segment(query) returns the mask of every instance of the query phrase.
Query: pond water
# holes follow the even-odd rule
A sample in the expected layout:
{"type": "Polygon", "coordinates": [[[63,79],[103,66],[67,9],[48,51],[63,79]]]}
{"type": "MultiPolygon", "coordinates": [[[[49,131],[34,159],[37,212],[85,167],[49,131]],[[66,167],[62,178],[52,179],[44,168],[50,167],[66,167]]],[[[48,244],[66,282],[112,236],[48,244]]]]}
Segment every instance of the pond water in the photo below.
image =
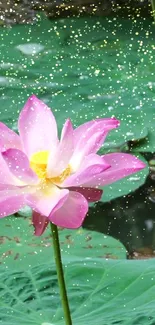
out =
{"type": "MultiPolygon", "coordinates": [[[[85,121],[98,117],[108,117],[115,116],[121,120],[121,126],[119,130],[111,133],[102,151],[115,147],[118,148],[127,141],[146,138],[150,133],[153,139],[155,132],[155,82],[154,75],[155,69],[154,60],[155,38],[154,27],[151,19],[140,18],[126,19],[96,17],[70,18],[51,21],[41,14],[36,25],[17,25],[11,28],[0,28],[0,107],[0,119],[10,127],[17,131],[17,120],[19,112],[28,96],[34,93],[52,108],[60,127],[69,115],[75,126],[85,121]]],[[[154,225],[155,215],[154,199],[149,199],[149,189],[154,190],[154,180],[148,177],[146,183],[132,195],[119,198],[115,194],[115,200],[110,203],[99,203],[95,211],[92,207],[84,226],[113,236],[121,240],[130,251],[146,248],[151,252],[155,246],[155,229],[154,225]]],[[[154,144],[152,139],[151,145],[146,143],[137,151],[144,152],[149,160],[152,156],[154,144]]]]}

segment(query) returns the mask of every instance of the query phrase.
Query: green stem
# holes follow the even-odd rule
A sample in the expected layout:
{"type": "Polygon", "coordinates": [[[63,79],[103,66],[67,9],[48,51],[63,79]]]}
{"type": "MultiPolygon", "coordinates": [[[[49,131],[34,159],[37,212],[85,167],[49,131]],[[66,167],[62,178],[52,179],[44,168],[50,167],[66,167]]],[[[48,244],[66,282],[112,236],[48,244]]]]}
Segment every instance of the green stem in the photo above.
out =
{"type": "Polygon", "coordinates": [[[151,0],[152,10],[152,15],[155,21],[155,0],[151,0]]]}
{"type": "Polygon", "coordinates": [[[53,242],[54,253],[56,266],[57,271],[58,281],[61,299],[64,313],[65,323],[67,325],[72,325],[72,323],[69,306],[67,294],[64,277],[63,268],[62,264],[60,247],[59,240],[58,231],[57,226],[51,223],[50,222],[51,227],[53,242]]]}

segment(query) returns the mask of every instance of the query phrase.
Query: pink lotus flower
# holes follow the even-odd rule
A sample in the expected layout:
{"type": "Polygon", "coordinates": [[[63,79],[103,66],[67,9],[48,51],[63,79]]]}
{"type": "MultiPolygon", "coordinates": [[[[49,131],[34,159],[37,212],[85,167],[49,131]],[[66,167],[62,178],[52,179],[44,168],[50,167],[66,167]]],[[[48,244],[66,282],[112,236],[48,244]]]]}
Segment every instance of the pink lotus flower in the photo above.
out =
{"type": "Polygon", "coordinates": [[[33,214],[32,218],[36,235],[41,235],[50,221],[58,226],[68,228],[76,228],[80,227],[88,211],[88,202],[99,201],[103,192],[99,187],[109,184],[138,171],[145,168],[145,164],[132,155],[123,153],[113,153],[101,156],[96,154],[106,137],[109,131],[119,126],[119,121],[114,118],[97,119],[86,123],[74,129],[69,118],[65,123],[62,130],[60,140],[57,133],[57,125],[54,117],[50,109],[41,101],[33,95],[28,100],[20,114],[18,123],[19,131],[19,136],[2,123],[0,123],[0,191],[0,218],[14,213],[26,205],[29,205],[33,209],[33,214]]]}

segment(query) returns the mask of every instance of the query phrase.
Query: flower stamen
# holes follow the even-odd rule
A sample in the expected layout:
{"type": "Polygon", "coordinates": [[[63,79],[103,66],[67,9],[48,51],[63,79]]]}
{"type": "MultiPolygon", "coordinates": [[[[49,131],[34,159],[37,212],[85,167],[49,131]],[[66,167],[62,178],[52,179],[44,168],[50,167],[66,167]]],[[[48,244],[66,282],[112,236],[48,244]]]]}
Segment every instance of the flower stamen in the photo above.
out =
{"type": "Polygon", "coordinates": [[[39,151],[41,152],[34,153],[31,158],[30,161],[30,165],[33,170],[42,181],[45,184],[50,182],[56,184],[61,184],[71,173],[71,167],[68,165],[66,169],[63,170],[61,174],[55,177],[51,177],[49,178],[47,174],[47,166],[49,155],[50,154],[49,151],[39,151]]]}

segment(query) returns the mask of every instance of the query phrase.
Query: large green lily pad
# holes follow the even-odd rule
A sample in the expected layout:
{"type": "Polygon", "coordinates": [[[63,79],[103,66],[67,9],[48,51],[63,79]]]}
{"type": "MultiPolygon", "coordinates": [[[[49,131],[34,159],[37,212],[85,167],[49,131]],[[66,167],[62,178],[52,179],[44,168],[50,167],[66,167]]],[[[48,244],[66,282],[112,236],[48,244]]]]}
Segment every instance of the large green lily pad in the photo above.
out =
{"type": "MultiPolygon", "coordinates": [[[[105,324],[112,325],[116,324],[137,325],[153,325],[155,321],[155,280],[154,276],[155,272],[155,265],[154,260],[138,261],[129,261],[125,260],[119,261],[109,261],[98,259],[85,260],[82,258],[74,258],[64,261],[64,267],[68,293],[73,322],[74,325],[99,324],[105,324]]],[[[63,314],[60,302],[55,266],[52,262],[45,264],[19,271],[7,270],[4,268],[0,268],[0,290],[1,294],[0,311],[0,323],[7,325],[64,325],[63,314]]]]}
{"type": "MultiPolygon", "coordinates": [[[[91,231],[81,230],[74,231],[64,230],[59,230],[65,277],[69,299],[73,322],[73,324],[80,325],[91,324],[104,324],[112,325],[116,324],[139,325],[153,325],[155,321],[155,313],[154,309],[155,299],[155,278],[154,280],[155,266],[154,259],[141,261],[136,261],[126,260],[125,250],[119,242],[109,237],[91,231]]],[[[0,307],[0,324],[9,325],[64,325],[63,313],[60,300],[55,265],[51,245],[51,240],[48,229],[44,236],[37,238],[32,236],[32,228],[27,218],[16,217],[12,217],[1,219],[1,228],[3,236],[0,237],[1,242],[0,251],[3,255],[1,255],[0,275],[0,292],[1,296],[0,307]]]]}
{"type": "MultiPolygon", "coordinates": [[[[49,229],[40,237],[35,237],[33,234],[33,227],[30,220],[31,219],[11,216],[0,220],[1,233],[0,240],[0,265],[10,269],[26,269],[33,266],[41,264],[53,259],[52,238],[49,229]]],[[[102,259],[105,258],[119,259],[126,258],[126,250],[122,244],[112,237],[99,233],[85,230],[81,228],[76,230],[60,229],[59,232],[62,254],[68,258],[71,256],[79,256],[85,260],[95,258],[97,257],[102,259]]]]}

